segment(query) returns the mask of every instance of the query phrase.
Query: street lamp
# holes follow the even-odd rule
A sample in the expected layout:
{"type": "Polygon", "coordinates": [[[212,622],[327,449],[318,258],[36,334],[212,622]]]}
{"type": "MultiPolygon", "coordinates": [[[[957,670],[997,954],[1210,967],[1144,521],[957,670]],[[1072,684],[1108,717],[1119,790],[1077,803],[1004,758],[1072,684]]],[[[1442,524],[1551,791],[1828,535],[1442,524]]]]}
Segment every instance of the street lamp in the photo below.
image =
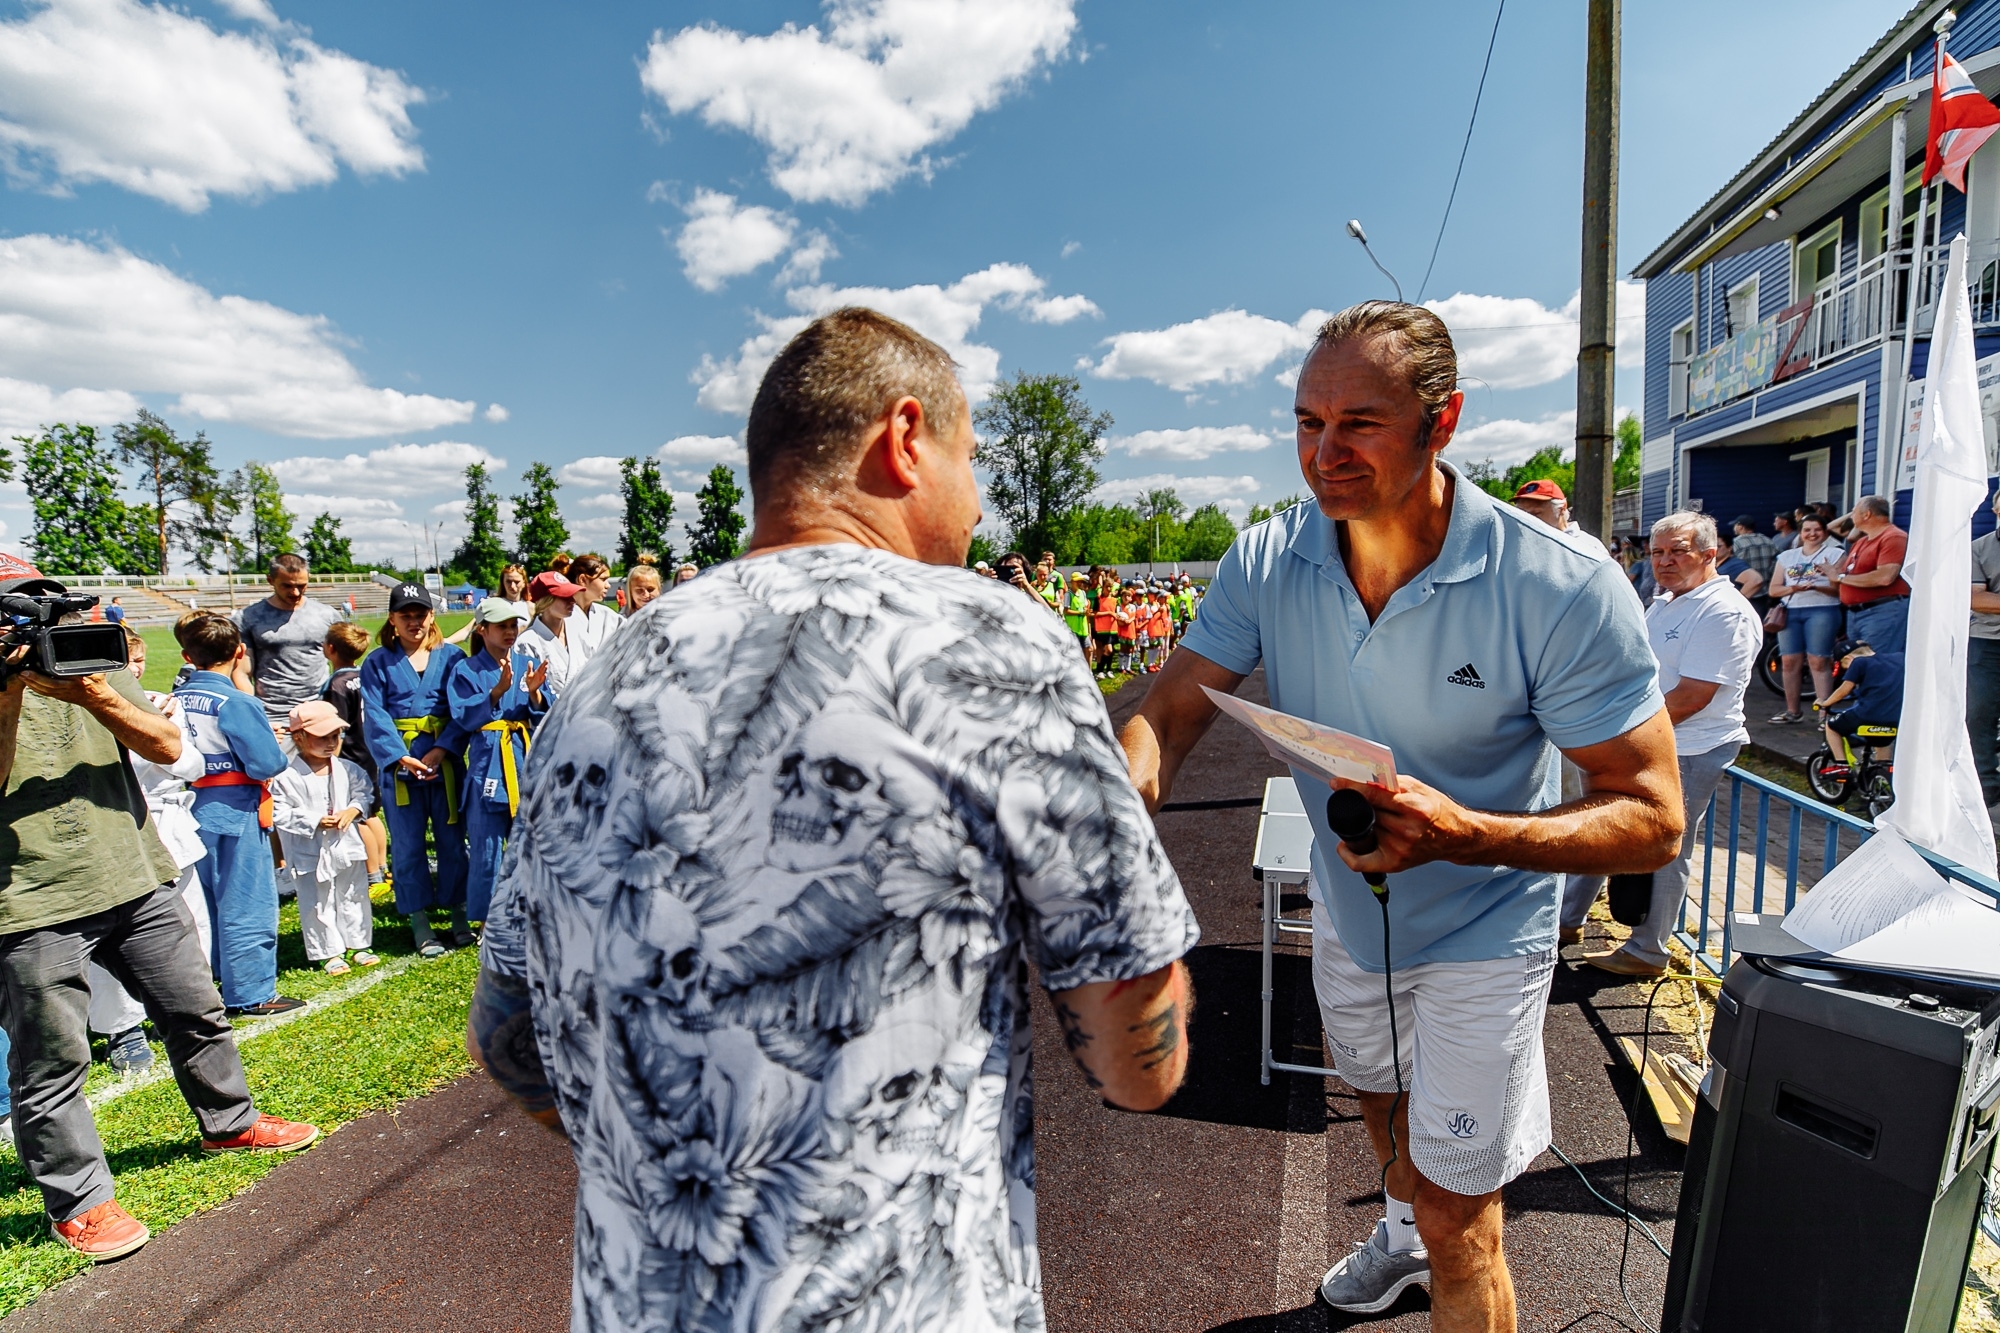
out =
{"type": "Polygon", "coordinates": [[[1384,276],[1388,277],[1395,289],[1398,302],[1405,300],[1399,282],[1374,254],[1364,230],[1358,219],[1350,219],[1345,226],[1348,234],[1358,241],[1374,265],[1384,276]]]}

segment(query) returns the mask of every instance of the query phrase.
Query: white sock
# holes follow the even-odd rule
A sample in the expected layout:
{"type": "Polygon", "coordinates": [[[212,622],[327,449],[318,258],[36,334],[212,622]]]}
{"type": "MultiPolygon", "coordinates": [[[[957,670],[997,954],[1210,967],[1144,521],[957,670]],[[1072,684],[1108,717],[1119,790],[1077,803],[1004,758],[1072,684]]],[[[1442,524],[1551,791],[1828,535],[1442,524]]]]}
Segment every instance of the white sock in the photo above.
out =
{"type": "Polygon", "coordinates": [[[1405,1253],[1422,1248],[1423,1244],[1416,1227],[1412,1205],[1397,1200],[1385,1194],[1388,1237],[1388,1249],[1394,1253],[1405,1253]]]}

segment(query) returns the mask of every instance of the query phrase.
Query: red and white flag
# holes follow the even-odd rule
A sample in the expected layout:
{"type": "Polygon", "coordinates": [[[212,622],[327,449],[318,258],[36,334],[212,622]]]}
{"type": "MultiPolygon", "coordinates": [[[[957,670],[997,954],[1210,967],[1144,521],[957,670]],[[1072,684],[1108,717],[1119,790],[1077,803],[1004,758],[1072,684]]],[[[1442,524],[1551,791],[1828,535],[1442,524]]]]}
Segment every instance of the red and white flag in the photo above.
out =
{"type": "Polygon", "coordinates": [[[1973,155],[2000,127],[2000,110],[1982,94],[1961,65],[1945,53],[1943,40],[1939,40],[1932,95],[1927,148],[1922,184],[1926,186],[1939,174],[1963,193],[1965,189],[1965,167],[1973,155]]]}

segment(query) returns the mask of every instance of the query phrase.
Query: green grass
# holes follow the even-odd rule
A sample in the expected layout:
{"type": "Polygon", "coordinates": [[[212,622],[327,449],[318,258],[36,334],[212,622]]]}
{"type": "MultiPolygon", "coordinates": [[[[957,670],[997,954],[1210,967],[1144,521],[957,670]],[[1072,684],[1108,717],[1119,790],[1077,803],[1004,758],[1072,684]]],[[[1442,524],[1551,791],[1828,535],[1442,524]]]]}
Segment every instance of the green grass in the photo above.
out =
{"type": "MultiPolygon", "coordinates": [[[[470,994],[477,969],[477,951],[465,948],[434,962],[414,965],[398,977],[260,1040],[253,1027],[242,1038],[246,1075],[259,1108],[290,1119],[308,1120],[328,1132],[356,1118],[436,1089],[471,1068],[463,1043],[470,994]]],[[[115,1175],[119,1202],[156,1231],[226,1201],[263,1177],[285,1159],[273,1156],[206,1156],[200,1151],[198,1127],[169,1079],[148,1086],[101,1107],[95,1118],[115,1175]]],[[[90,1265],[51,1237],[39,1195],[11,1153],[0,1154],[0,1316],[27,1304],[48,1287],[90,1265]]]]}
{"type": "MultiPolygon", "coordinates": [[[[170,626],[153,626],[137,629],[147,645],[146,668],[142,681],[144,689],[163,692],[169,689],[184,660],[170,626]]],[[[446,636],[454,633],[470,620],[469,613],[439,615],[438,624],[446,636]]],[[[368,631],[372,639],[384,623],[386,617],[379,615],[359,616],[356,622],[368,631]]]]}

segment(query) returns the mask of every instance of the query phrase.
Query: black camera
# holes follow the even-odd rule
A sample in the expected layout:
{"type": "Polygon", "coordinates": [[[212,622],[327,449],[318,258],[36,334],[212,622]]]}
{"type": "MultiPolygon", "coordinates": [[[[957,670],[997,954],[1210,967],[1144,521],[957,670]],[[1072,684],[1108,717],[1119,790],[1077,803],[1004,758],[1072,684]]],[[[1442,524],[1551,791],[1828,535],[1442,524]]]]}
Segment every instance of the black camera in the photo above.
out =
{"type": "Polygon", "coordinates": [[[93,594],[70,594],[62,584],[44,577],[0,581],[0,682],[23,670],[55,678],[81,677],[129,668],[129,655],[122,626],[99,623],[61,624],[66,615],[87,613],[100,600],[93,594]],[[29,650],[18,662],[9,662],[15,650],[24,646],[29,650]]]}

